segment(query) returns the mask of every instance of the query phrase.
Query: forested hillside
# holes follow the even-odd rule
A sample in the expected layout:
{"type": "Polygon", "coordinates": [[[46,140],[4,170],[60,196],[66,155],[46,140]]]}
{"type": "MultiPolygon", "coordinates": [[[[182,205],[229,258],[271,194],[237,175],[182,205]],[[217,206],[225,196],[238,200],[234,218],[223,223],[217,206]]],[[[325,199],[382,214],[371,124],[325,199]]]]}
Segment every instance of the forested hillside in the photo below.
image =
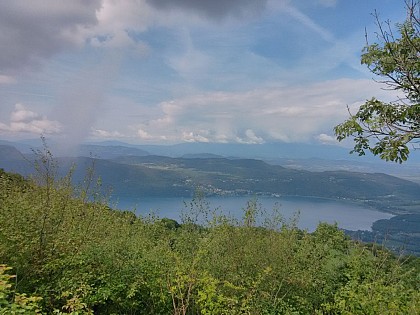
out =
{"type": "MultiPolygon", "coordinates": [[[[73,171],[73,183],[80,183],[90,168],[94,165],[96,178],[100,177],[102,181],[102,193],[112,192],[113,196],[122,199],[128,197],[191,197],[197,187],[207,195],[230,196],[307,196],[340,200],[349,200],[370,207],[396,214],[420,213],[420,184],[381,173],[338,171],[333,170],[317,172],[287,168],[277,165],[272,165],[260,160],[250,159],[232,159],[217,157],[183,158],[150,155],[144,156],[124,155],[117,158],[107,159],[87,157],[58,157],[59,171],[63,177],[74,165],[78,166],[73,171]]],[[[37,155],[24,155],[13,147],[0,145],[0,166],[8,171],[29,175],[35,172],[33,165],[38,157],[37,155]]],[[[106,152],[104,148],[100,150],[98,145],[97,151],[106,152]]]]}
{"type": "Polygon", "coordinates": [[[0,171],[0,263],[5,264],[0,266],[0,314],[51,314],[318,314],[417,314],[420,307],[420,265],[418,257],[398,257],[378,245],[370,245],[351,241],[335,226],[320,224],[313,234],[299,230],[293,222],[285,222],[277,211],[263,214],[256,202],[251,200],[240,221],[212,212],[203,198],[195,195],[181,223],[153,216],[137,217],[132,213],[112,210],[101,197],[97,185],[91,181],[88,173],[84,186],[72,187],[70,175],[56,180],[54,173],[54,164],[47,159],[38,165],[39,174],[29,181],[18,175],[0,171]],[[262,218],[263,226],[255,226],[256,217],[262,218]],[[202,225],[197,224],[197,216],[205,218],[202,225]]]}

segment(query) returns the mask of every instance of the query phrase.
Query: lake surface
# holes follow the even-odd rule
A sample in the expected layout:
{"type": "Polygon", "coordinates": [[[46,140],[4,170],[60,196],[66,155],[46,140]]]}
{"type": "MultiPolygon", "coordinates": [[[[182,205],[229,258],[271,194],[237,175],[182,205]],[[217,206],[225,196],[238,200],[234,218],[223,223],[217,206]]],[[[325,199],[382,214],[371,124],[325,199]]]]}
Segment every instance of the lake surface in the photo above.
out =
{"type": "MultiPolygon", "coordinates": [[[[314,231],[320,222],[337,223],[340,228],[351,230],[371,230],[372,223],[378,220],[391,218],[393,215],[368,208],[353,203],[319,198],[301,197],[257,197],[258,204],[269,213],[273,208],[277,208],[286,221],[289,221],[298,215],[298,219],[297,224],[299,228],[314,231]]],[[[138,215],[144,216],[153,213],[160,217],[164,217],[174,219],[181,223],[181,214],[187,212],[192,199],[184,198],[127,198],[111,202],[111,206],[118,209],[134,211],[138,215]]],[[[254,198],[245,195],[244,197],[207,197],[203,200],[208,203],[210,209],[218,209],[219,212],[234,218],[239,219],[243,218],[247,202],[254,198]]]]}

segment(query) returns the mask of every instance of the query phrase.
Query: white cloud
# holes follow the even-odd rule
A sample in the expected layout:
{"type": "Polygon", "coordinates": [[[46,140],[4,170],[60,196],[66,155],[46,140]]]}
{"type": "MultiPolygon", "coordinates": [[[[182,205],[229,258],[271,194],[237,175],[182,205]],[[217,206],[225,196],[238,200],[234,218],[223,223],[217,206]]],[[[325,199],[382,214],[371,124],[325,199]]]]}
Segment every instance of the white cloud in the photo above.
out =
{"type": "Polygon", "coordinates": [[[97,47],[114,48],[130,48],[141,55],[147,54],[149,50],[147,43],[135,40],[130,36],[130,32],[143,32],[160,20],[164,23],[164,16],[159,15],[143,0],[116,1],[112,0],[94,0],[90,1],[78,0],[67,1],[45,0],[33,0],[29,2],[24,0],[0,1],[0,46],[2,50],[0,57],[0,71],[4,74],[0,75],[0,83],[4,80],[4,76],[14,75],[20,71],[36,66],[59,53],[73,51],[78,48],[83,48],[87,43],[97,47]]]}
{"type": "Polygon", "coordinates": [[[29,2],[24,0],[16,0],[12,1],[2,1],[0,4],[0,30],[1,28],[0,45],[2,51],[0,55],[0,71],[4,72],[13,73],[17,70],[38,64],[42,60],[65,50],[85,44],[83,34],[86,29],[93,26],[97,22],[95,14],[100,5],[100,1],[85,1],[81,0],[67,1],[43,0],[34,0],[29,2]]]}
{"type": "MultiPolygon", "coordinates": [[[[38,65],[43,61],[60,53],[83,47],[87,44],[98,47],[111,48],[131,48],[142,56],[151,52],[148,42],[139,39],[135,35],[145,32],[154,27],[178,28],[187,27],[193,28],[199,25],[211,25],[218,28],[220,19],[230,16],[234,16],[246,22],[250,21],[249,16],[257,15],[268,8],[267,0],[196,1],[167,1],[129,0],[125,1],[105,0],[84,1],[80,0],[65,1],[47,0],[34,0],[29,3],[24,0],[0,1],[0,27],[2,31],[0,38],[0,45],[2,49],[0,56],[0,71],[8,72],[4,75],[14,74],[16,70],[38,65]],[[201,17],[204,16],[210,17],[210,21],[201,17]]],[[[289,5],[287,0],[279,1],[288,13],[324,36],[328,36],[326,31],[321,28],[297,9],[289,5]]],[[[183,60],[173,61],[185,66],[185,62],[191,56],[190,62],[204,57],[196,51],[189,51],[183,60]]]]}
{"type": "Polygon", "coordinates": [[[235,142],[258,143],[269,141],[280,141],[291,142],[310,141],[314,139],[324,142],[332,140],[327,135],[331,133],[334,126],[348,117],[347,106],[354,110],[373,95],[386,100],[393,96],[387,91],[382,91],[378,85],[370,80],[357,80],[343,79],[334,81],[329,81],[306,86],[292,87],[283,86],[257,89],[243,92],[211,92],[192,95],[159,104],[161,112],[159,117],[148,121],[132,128],[138,130],[137,136],[144,140],[152,140],[165,139],[172,142],[192,141],[207,142],[235,142]]]}
{"type": "Polygon", "coordinates": [[[337,144],[338,142],[334,136],[328,135],[324,133],[322,133],[315,137],[319,142],[320,142],[324,144],[337,144]]]}
{"type": "Polygon", "coordinates": [[[21,104],[15,104],[15,110],[10,114],[10,123],[0,123],[0,133],[6,134],[7,133],[29,133],[33,135],[48,134],[57,134],[61,132],[61,124],[57,121],[50,120],[46,117],[38,114],[28,109],[21,104]]]}
{"type": "Polygon", "coordinates": [[[141,129],[140,128],[137,132],[140,139],[146,140],[150,140],[151,138],[150,134],[145,131],[141,129]]]}
{"type": "Polygon", "coordinates": [[[108,131],[100,129],[96,129],[92,128],[91,133],[91,134],[93,137],[102,138],[124,138],[125,136],[121,133],[117,131],[108,131]]]}
{"type": "Polygon", "coordinates": [[[112,48],[130,48],[134,51],[137,51],[140,55],[144,55],[148,53],[150,49],[147,43],[143,41],[134,39],[130,34],[132,32],[144,32],[148,30],[150,26],[155,24],[158,18],[154,11],[145,2],[145,0],[133,0],[123,1],[103,0],[101,6],[96,12],[97,23],[94,27],[87,29],[84,35],[88,38],[90,44],[97,47],[112,48]]]}
{"type": "Polygon", "coordinates": [[[205,73],[210,64],[210,58],[204,53],[200,51],[195,48],[188,30],[183,28],[180,33],[179,40],[183,45],[185,47],[183,52],[174,56],[171,56],[168,61],[169,65],[175,70],[183,77],[188,79],[191,78],[201,77],[203,73],[205,73]]]}
{"type": "Polygon", "coordinates": [[[297,8],[290,5],[288,5],[283,7],[283,10],[302,24],[316,33],[321,36],[322,39],[328,42],[332,42],[334,41],[334,37],[332,33],[318,24],[312,19],[299,10],[297,8]]]}
{"type": "Polygon", "coordinates": [[[28,122],[34,120],[38,120],[42,117],[40,115],[27,109],[21,104],[20,105],[19,103],[15,105],[15,111],[12,112],[10,119],[13,122],[28,122]]]}
{"type": "Polygon", "coordinates": [[[17,106],[9,120],[0,122],[0,131],[9,132],[60,132],[67,135],[66,143],[83,141],[87,136],[102,138],[116,138],[131,137],[142,141],[161,142],[200,141],[260,143],[266,141],[305,141],[310,140],[327,141],[332,127],[347,116],[346,105],[354,108],[372,95],[384,95],[371,80],[338,80],[309,85],[302,83],[340,76],[351,67],[359,71],[359,57],[356,53],[362,45],[346,31],[336,32],[323,27],[319,7],[311,12],[313,6],[335,6],[336,0],[318,0],[314,2],[283,0],[220,0],[214,1],[170,0],[83,1],[32,0],[30,5],[25,0],[0,1],[0,47],[0,85],[19,82],[11,88],[0,91],[3,104],[27,103],[42,104],[34,98],[44,99],[43,93],[51,95],[46,104],[38,105],[36,110],[17,106]],[[78,52],[57,57],[43,69],[49,69],[38,76],[16,76],[15,71],[27,69],[61,53],[78,52]],[[271,52],[266,54],[266,44],[277,37],[272,35],[284,32],[297,34],[283,45],[272,45],[271,52]],[[293,59],[294,44],[311,42],[297,53],[298,57],[293,59]],[[38,112],[52,112],[48,119],[38,112]],[[333,33],[346,35],[336,39],[333,33]],[[341,73],[335,72],[338,67],[345,68],[341,73]],[[261,54],[254,48],[261,44],[261,54]],[[285,20],[278,24],[273,20],[285,20]]]}
{"type": "Polygon", "coordinates": [[[167,136],[163,135],[152,135],[145,131],[141,129],[138,129],[137,132],[136,137],[134,138],[139,139],[145,141],[164,141],[168,140],[167,136]]]}
{"type": "Polygon", "coordinates": [[[182,135],[182,141],[189,142],[206,142],[204,143],[210,142],[208,138],[204,136],[199,133],[197,133],[190,131],[189,132],[185,131],[184,131],[182,135]]]}
{"type": "Polygon", "coordinates": [[[245,132],[245,138],[240,138],[238,142],[239,142],[250,144],[260,144],[265,142],[263,138],[257,136],[253,130],[249,129],[248,128],[245,132]]]}

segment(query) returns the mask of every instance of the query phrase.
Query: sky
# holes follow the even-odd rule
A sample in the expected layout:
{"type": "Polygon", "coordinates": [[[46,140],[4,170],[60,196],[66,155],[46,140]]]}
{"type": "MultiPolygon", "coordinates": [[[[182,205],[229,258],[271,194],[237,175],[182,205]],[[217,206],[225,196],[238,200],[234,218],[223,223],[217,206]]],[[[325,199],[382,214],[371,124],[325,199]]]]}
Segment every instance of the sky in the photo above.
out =
{"type": "Polygon", "coordinates": [[[353,112],[366,100],[374,96],[385,101],[396,98],[392,91],[385,91],[365,66],[359,63],[367,32],[369,42],[374,42],[377,29],[372,14],[376,9],[382,19],[395,23],[405,19],[404,0],[113,0],[14,0],[0,1],[0,138],[11,141],[45,136],[71,146],[87,141],[116,140],[134,144],[168,144],[188,142],[247,143],[287,142],[291,143],[336,144],[333,127],[348,118],[348,108],[353,112]]]}

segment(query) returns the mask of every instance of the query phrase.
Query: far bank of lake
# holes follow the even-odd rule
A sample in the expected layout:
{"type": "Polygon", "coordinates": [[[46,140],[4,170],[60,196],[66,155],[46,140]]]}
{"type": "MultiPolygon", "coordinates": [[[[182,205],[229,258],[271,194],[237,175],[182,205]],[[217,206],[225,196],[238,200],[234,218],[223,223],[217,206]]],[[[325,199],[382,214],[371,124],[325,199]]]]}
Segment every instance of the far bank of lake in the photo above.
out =
{"type": "MultiPolygon", "coordinates": [[[[297,224],[299,228],[313,231],[320,222],[337,223],[339,227],[348,230],[371,230],[372,223],[378,220],[392,218],[392,214],[382,212],[353,203],[349,202],[332,200],[320,198],[304,197],[259,197],[257,199],[258,204],[269,214],[272,209],[277,208],[287,222],[298,216],[297,224]]],[[[133,211],[138,215],[144,216],[150,213],[154,213],[160,217],[164,217],[174,219],[180,222],[182,214],[186,212],[190,207],[192,199],[184,198],[126,198],[122,199],[114,199],[110,204],[115,208],[133,211]]],[[[247,196],[236,196],[234,197],[207,197],[203,200],[208,204],[210,210],[218,209],[218,212],[237,219],[242,219],[248,201],[254,198],[247,196]]]]}

